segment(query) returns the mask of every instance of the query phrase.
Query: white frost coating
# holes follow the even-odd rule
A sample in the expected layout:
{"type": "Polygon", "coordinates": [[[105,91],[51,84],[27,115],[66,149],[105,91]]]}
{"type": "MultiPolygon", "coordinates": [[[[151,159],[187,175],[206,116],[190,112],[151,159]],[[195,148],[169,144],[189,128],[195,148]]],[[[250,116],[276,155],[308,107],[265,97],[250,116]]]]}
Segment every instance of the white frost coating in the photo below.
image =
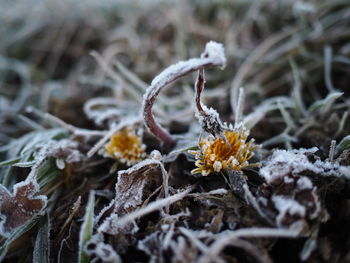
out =
{"type": "Polygon", "coordinates": [[[151,164],[159,164],[159,161],[151,159],[147,159],[138,163],[126,170],[122,170],[118,171],[118,176],[120,176],[122,174],[130,174],[140,169],[145,166],[147,166],[151,164]]]}
{"type": "Polygon", "coordinates": [[[304,207],[294,200],[286,198],[282,196],[273,196],[272,199],[276,208],[279,212],[278,217],[277,215],[276,221],[279,226],[281,226],[283,218],[288,214],[292,216],[297,216],[304,217],[306,212],[305,207],[304,207]]]}
{"type": "Polygon", "coordinates": [[[305,170],[310,170],[319,173],[323,170],[319,169],[316,170],[313,164],[309,162],[307,156],[302,153],[296,153],[295,151],[277,150],[273,154],[270,161],[262,168],[260,170],[260,175],[268,182],[266,183],[271,183],[280,178],[283,178],[285,175],[292,174],[290,175],[297,174],[305,170]]]}
{"type": "Polygon", "coordinates": [[[349,166],[345,167],[347,166],[340,166],[339,169],[340,173],[343,174],[346,178],[350,179],[350,168],[349,166]]]}
{"type": "MultiPolygon", "coordinates": [[[[187,72],[195,70],[200,68],[208,64],[212,64],[210,65],[224,67],[226,63],[226,58],[224,53],[224,49],[223,44],[211,41],[206,44],[206,47],[204,53],[202,53],[200,58],[194,58],[184,61],[180,61],[177,63],[172,65],[167,68],[157,76],[154,78],[151,84],[152,87],[160,86],[162,87],[170,83],[174,78],[174,76],[186,74],[187,72]]],[[[152,89],[148,88],[145,94],[145,98],[149,97],[147,94],[153,91],[157,91],[157,89],[152,89]]]]}
{"type": "Polygon", "coordinates": [[[304,176],[302,176],[299,180],[298,178],[297,185],[300,190],[308,189],[312,189],[313,187],[311,180],[304,176]]]}
{"type": "Polygon", "coordinates": [[[121,263],[122,261],[120,257],[115,251],[112,247],[111,245],[100,242],[100,243],[97,244],[95,252],[98,257],[103,261],[101,262],[110,263],[121,263]]]}
{"type": "Polygon", "coordinates": [[[104,216],[104,212],[105,213],[115,205],[115,201],[113,198],[110,203],[102,209],[99,213],[95,218],[94,221],[96,225],[99,225],[100,222],[102,217],[104,216]]]}
{"type": "Polygon", "coordinates": [[[223,127],[224,126],[221,121],[219,115],[219,114],[216,110],[212,108],[208,108],[206,105],[202,104],[201,105],[201,106],[206,115],[205,117],[199,112],[197,107],[195,107],[195,116],[197,119],[201,127],[207,126],[207,128],[211,130],[212,129],[216,126],[213,125],[218,125],[221,127],[223,127]],[[211,119],[207,120],[208,116],[211,119]]]}
{"type": "Polygon", "coordinates": [[[255,238],[273,238],[280,237],[295,238],[300,234],[296,231],[283,229],[271,228],[249,228],[245,229],[241,229],[234,231],[224,231],[211,237],[215,240],[211,245],[209,249],[195,262],[202,263],[209,263],[217,260],[220,253],[226,246],[231,245],[235,245],[235,242],[242,238],[250,238],[248,237],[255,238]]]}
{"type": "Polygon", "coordinates": [[[290,177],[286,176],[284,178],[284,183],[293,183],[294,181],[294,179],[290,177]]]}
{"type": "Polygon", "coordinates": [[[191,187],[181,192],[163,199],[158,200],[151,203],[145,207],[141,208],[123,216],[120,218],[115,214],[105,220],[105,222],[100,226],[99,231],[103,232],[107,230],[109,232],[114,231],[118,233],[120,229],[124,228],[124,226],[143,216],[152,212],[160,209],[180,200],[186,196],[192,189],[191,187]],[[108,227],[112,225],[112,228],[108,227]]]}
{"type": "MultiPolygon", "coordinates": [[[[309,171],[326,176],[332,175],[339,176],[350,177],[350,167],[342,166],[336,163],[332,162],[317,160],[313,163],[309,161],[306,154],[310,154],[315,153],[318,149],[315,147],[310,149],[288,150],[276,150],[272,155],[269,161],[266,162],[264,167],[260,169],[260,175],[265,179],[267,183],[271,183],[288,175],[288,174],[292,176],[297,175],[305,171],[309,171]]],[[[303,182],[307,184],[306,180],[303,182]]]]}

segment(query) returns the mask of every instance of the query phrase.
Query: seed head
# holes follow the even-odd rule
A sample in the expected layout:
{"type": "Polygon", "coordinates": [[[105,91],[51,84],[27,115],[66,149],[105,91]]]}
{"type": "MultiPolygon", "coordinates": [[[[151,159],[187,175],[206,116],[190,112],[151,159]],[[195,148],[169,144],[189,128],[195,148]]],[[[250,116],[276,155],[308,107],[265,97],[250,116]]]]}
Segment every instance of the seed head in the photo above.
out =
{"type": "Polygon", "coordinates": [[[195,155],[196,161],[195,163],[198,168],[191,171],[192,174],[201,173],[204,177],[213,172],[219,172],[229,168],[235,171],[239,171],[244,168],[258,165],[247,162],[254,156],[254,150],[259,146],[254,144],[254,139],[252,139],[246,143],[248,135],[248,131],[243,128],[233,130],[226,130],[223,134],[225,138],[209,136],[203,139],[200,139],[198,151],[189,151],[189,153],[195,155]]]}
{"type": "Polygon", "coordinates": [[[119,160],[119,161],[128,165],[133,165],[137,163],[146,157],[145,149],[146,147],[142,142],[141,135],[136,133],[135,130],[130,127],[126,127],[121,130],[117,132],[112,136],[110,140],[105,146],[105,150],[108,156],[112,157],[119,160]]]}

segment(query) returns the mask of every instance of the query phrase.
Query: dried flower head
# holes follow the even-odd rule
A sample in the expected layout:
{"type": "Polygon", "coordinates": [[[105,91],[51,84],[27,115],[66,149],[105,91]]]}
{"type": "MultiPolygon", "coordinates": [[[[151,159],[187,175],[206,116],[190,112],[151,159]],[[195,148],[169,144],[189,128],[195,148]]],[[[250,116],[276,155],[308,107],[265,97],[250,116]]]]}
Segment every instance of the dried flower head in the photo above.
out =
{"type": "Polygon", "coordinates": [[[141,134],[136,132],[133,128],[127,126],[121,130],[117,132],[111,137],[109,142],[105,146],[105,150],[108,155],[117,159],[121,162],[129,165],[133,165],[137,163],[146,157],[145,149],[146,147],[142,142],[141,134]]]}
{"type": "Polygon", "coordinates": [[[195,155],[196,161],[195,163],[198,168],[191,171],[191,174],[200,173],[205,176],[213,172],[218,172],[229,168],[235,171],[238,171],[244,168],[258,165],[247,162],[254,156],[254,151],[258,146],[254,144],[254,138],[247,142],[246,141],[249,134],[247,130],[243,128],[238,129],[230,130],[226,130],[223,134],[225,138],[210,136],[204,139],[200,139],[199,144],[200,149],[197,151],[189,151],[189,153],[195,155]]]}

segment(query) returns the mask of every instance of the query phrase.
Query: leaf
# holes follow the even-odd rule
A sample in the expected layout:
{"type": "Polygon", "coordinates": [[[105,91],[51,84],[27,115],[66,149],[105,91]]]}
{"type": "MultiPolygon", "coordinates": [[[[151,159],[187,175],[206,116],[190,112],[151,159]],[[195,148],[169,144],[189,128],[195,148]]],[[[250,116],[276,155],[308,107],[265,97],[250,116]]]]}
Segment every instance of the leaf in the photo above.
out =
{"type": "Polygon", "coordinates": [[[22,225],[30,219],[41,212],[46,206],[47,202],[47,197],[43,195],[35,196],[39,189],[39,185],[33,180],[29,180],[21,182],[14,185],[12,194],[2,185],[0,185],[0,216],[4,219],[0,223],[0,234],[5,237],[8,237],[14,230],[22,225]]]}
{"type": "Polygon", "coordinates": [[[49,217],[47,216],[43,221],[43,225],[40,226],[36,239],[33,254],[33,263],[49,263],[50,247],[50,234],[49,217]]]}
{"type": "Polygon", "coordinates": [[[323,112],[326,112],[331,106],[335,101],[337,99],[343,95],[343,93],[341,92],[331,92],[326,98],[319,100],[315,102],[309,107],[308,111],[309,113],[313,113],[318,110],[323,108],[323,112]]]}
{"type": "MultiPolygon", "coordinates": [[[[10,160],[17,158],[19,163],[20,163],[19,167],[28,167],[33,164],[28,162],[32,160],[33,154],[39,145],[43,145],[54,138],[63,137],[65,133],[64,129],[57,128],[41,131],[37,131],[29,133],[25,135],[18,139],[12,140],[8,145],[7,153],[7,157],[10,160]]],[[[7,187],[11,186],[12,180],[15,177],[14,172],[15,171],[12,167],[8,167],[8,169],[4,169],[0,172],[1,184],[7,187]]]]}
{"type": "Polygon", "coordinates": [[[345,137],[338,143],[337,147],[336,145],[335,154],[336,156],[340,154],[344,151],[350,149],[350,135],[349,135],[345,137]]]}
{"type": "Polygon", "coordinates": [[[14,164],[13,165],[13,166],[18,167],[24,168],[31,167],[37,162],[35,161],[30,161],[26,162],[18,162],[14,164]]]}
{"type": "Polygon", "coordinates": [[[93,230],[94,218],[95,195],[95,194],[94,190],[93,192],[92,190],[89,195],[89,199],[86,208],[85,216],[84,217],[84,221],[81,227],[79,239],[79,258],[78,262],[81,263],[88,263],[89,261],[89,256],[85,253],[84,249],[85,245],[91,238],[93,230]]]}
{"type": "Polygon", "coordinates": [[[115,210],[119,216],[120,215],[124,214],[142,204],[145,199],[161,184],[162,180],[162,175],[160,166],[159,162],[151,160],[145,160],[127,170],[121,171],[118,172],[118,180],[116,184],[115,210]]]}
{"type": "Polygon", "coordinates": [[[14,158],[13,158],[0,162],[0,167],[8,166],[11,165],[15,164],[19,161],[20,161],[21,158],[20,157],[16,157],[14,158]]]}
{"type": "Polygon", "coordinates": [[[0,262],[2,262],[2,261],[6,255],[8,248],[12,243],[14,241],[28,231],[39,221],[40,217],[41,216],[35,216],[19,227],[11,233],[0,247],[0,262]]]}

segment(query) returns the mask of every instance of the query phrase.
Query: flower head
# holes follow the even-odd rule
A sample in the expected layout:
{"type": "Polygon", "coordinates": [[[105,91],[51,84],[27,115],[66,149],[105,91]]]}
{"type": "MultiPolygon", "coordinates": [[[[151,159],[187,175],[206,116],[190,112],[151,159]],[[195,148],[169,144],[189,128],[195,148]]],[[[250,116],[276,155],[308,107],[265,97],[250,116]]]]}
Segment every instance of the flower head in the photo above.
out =
{"type": "Polygon", "coordinates": [[[141,135],[136,133],[135,130],[129,127],[126,127],[121,130],[117,132],[112,136],[110,140],[105,146],[105,150],[108,155],[117,159],[121,162],[128,165],[132,165],[137,163],[146,157],[145,149],[146,147],[142,142],[141,135]]]}
{"type": "Polygon", "coordinates": [[[257,165],[247,162],[254,156],[254,151],[258,146],[254,144],[254,140],[252,139],[248,142],[246,142],[248,135],[248,131],[242,128],[238,129],[232,130],[227,130],[222,133],[225,138],[211,136],[204,139],[200,139],[198,151],[189,151],[189,153],[195,155],[197,168],[191,171],[191,174],[200,173],[205,176],[213,172],[217,172],[229,168],[235,171],[238,171],[247,167],[257,165]]]}

